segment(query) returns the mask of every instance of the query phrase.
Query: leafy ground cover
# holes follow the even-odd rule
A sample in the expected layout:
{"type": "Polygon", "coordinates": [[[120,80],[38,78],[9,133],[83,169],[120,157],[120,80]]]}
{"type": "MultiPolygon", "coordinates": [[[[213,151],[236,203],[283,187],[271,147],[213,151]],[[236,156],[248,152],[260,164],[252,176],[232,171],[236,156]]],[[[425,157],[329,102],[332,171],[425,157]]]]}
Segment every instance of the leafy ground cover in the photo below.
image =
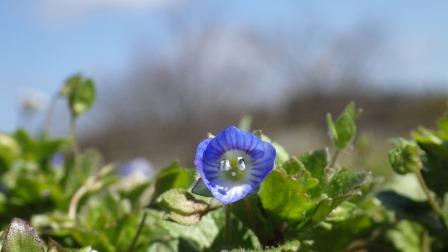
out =
{"type": "MultiPolygon", "coordinates": [[[[80,75],[75,75],[68,79],[57,95],[57,99],[66,99],[71,115],[71,135],[64,138],[49,138],[44,129],[37,137],[21,129],[11,134],[0,133],[0,224],[3,229],[1,237],[1,251],[216,251],[224,250],[239,251],[445,251],[448,247],[448,183],[448,117],[442,117],[437,123],[437,129],[417,128],[408,139],[396,139],[389,153],[390,166],[397,174],[396,179],[386,183],[359,167],[349,167],[353,162],[342,163],[338,157],[349,148],[358,148],[353,144],[357,136],[357,119],[362,113],[354,103],[349,104],[339,115],[327,115],[327,125],[332,145],[303,153],[297,156],[291,154],[259,129],[252,132],[257,138],[274,146],[276,155],[272,170],[259,185],[241,199],[225,205],[212,195],[194,167],[185,167],[174,161],[150,179],[137,179],[122,174],[118,165],[105,163],[96,150],[80,149],[76,141],[76,120],[94,104],[96,94],[93,81],[80,75]],[[413,190],[402,190],[407,184],[413,190]]],[[[238,127],[251,133],[250,124],[246,117],[238,127]]],[[[355,164],[362,166],[364,161],[359,160],[355,164]]]]}

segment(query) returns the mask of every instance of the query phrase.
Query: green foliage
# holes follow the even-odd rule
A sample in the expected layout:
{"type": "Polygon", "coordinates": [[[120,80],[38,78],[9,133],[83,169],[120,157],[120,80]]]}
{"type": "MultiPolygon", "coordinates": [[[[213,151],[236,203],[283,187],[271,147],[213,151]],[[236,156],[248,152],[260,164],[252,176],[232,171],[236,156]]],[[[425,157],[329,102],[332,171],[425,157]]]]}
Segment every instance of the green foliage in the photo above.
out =
{"type": "Polygon", "coordinates": [[[25,221],[18,218],[14,218],[9,225],[0,239],[1,249],[2,252],[42,252],[46,251],[53,252],[91,252],[95,251],[88,247],[79,249],[75,249],[65,248],[55,241],[51,239],[48,244],[45,244],[38,235],[34,228],[25,221]]]}
{"type": "Polygon", "coordinates": [[[355,136],[356,132],[356,121],[359,112],[353,102],[348,105],[337,119],[334,122],[331,114],[327,114],[327,126],[328,126],[332,142],[335,147],[340,150],[343,149],[351,143],[355,136]]]}
{"type": "Polygon", "coordinates": [[[389,231],[386,236],[394,245],[399,251],[406,252],[413,252],[430,251],[430,247],[428,246],[429,242],[427,235],[424,230],[420,225],[407,221],[400,221],[395,228],[389,231]]]}
{"type": "Polygon", "coordinates": [[[408,140],[401,139],[397,140],[395,146],[389,153],[389,159],[392,167],[397,174],[413,173],[416,177],[422,190],[426,196],[424,201],[416,201],[394,192],[383,192],[377,196],[389,210],[394,212],[399,222],[393,229],[388,232],[387,237],[399,251],[423,251],[438,250],[442,251],[448,249],[448,242],[446,238],[448,234],[447,216],[448,208],[447,200],[448,186],[446,182],[448,178],[448,117],[445,116],[437,122],[437,130],[431,130],[421,127],[411,133],[412,139],[408,140]]]}
{"type": "Polygon", "coordinates": [[[420,159],[420,150],[418,146],[414,143],[401,138],[396,140],[394,148],[389,151],[389,161],[392,167],[396,173],[401,174],[405,174],[411,172],[415,172],[420,171],[422,167],[422,163],[420,159]]]}
{"type": "Polygon", "coordinates": [[[194,180],[194,175],[195,173],[193,169],[187,169],[180,166],[178,162],[173,162],[172,164],[165,168],[160,171],[156,177],[154,183],[155,190],[153,194],[153,202],[163,193],[167,191],[172,188],[181,188],[186,189],[190,187],[194,180]]]}
{"type": "MultiPolygon", "coordinates": [[[[441,119],[436,130],[420,128],[413,132],[411,140],[398,139],[389,154],[389,160],[393,169],[399,174],[415,175],[426,197],[420,201],[389,190],[380,191],[384,185],[359,167],[349,168],[350,164],[337,159],[340,153],[353,142],[357,131],[356,120],[360,111],[351,102],[335,120],[328,114],[327,121],[333,148],[328,150],[324,147],[295,156],[259,131],[254,131],[260,138],[273,144],[277,153],[274,169],[251,195],[231,205],[224,206],[214,199],[193,168],[184,168],[177,161],[160,170],[153,178],[142,181],[116,175],[114,164],[105,164],[100,154],[92,150],[74,151],[69,148],[72,137],[49,139],[46,135],[34,136],[22,130],[10,134],[0,133],[0,224],[4,230],[1,241],[2,251],[106,251],[222,251],[411,251],[443,251],[448,249],[448,182],[448,116],[441,119]],[[53,163],[54,155],[64,155],[60,164],[53,163]],[[13,217],[19,217],[32,222],[33,228],[26,222],[13,217]],[[44,234],[41,239],[36,233],[44,234]]],[[[75,118],[91,108],[96,96],[93,81],[76,74],[67,80],[60,94],[68,98],[71,114],[75,118]]],[[[250,130],[250,119],[246,116],[241,122],[241,127],[250,130]]],[[[356,164],[364,166],[363,155],[356,164]]],[[[356,155],[360,153],[355,151],[347,154],[356,155]]]]}
{"type": "Polygon", "coordinates": [[[219,202],[211,198],[202,198],[184,190],[185,189],[173,189],[164,193],[158,198],[157,202],[163,207],[169,211],[166,217],[168,219],[176,222],[180,224],[189,225],[195,224],[199,222],[202,217],[210,211],[221,207],[219,202]]]}
{"type": "Polygon", "coordinates": [[[2,244],[2,252],[17,252],[21,251],[38,252],[43,252],[44,250],[43,244],[34,229],[27,223],[23,220],[16,218],[14,218],[9,226],[5,232],[2,244]]]}
{"type": "MultiPolygon", "coordinates": [[[[288,177],[285,172],[278,170],[274,170],[266,179],[262,184],[259,192],[260,198],[264,208],[265,209],[280,219],[284,219],[288,221],[295,222],[302,221],[306,216],[307,212],[315,206],[315,203],[306,192],[306,188],[292,178],[288,177]]],[[[309,186],[309,184],[305,184],[305,186],[309,186]]]]}
{"type": "Polygon", "coordinates": [[[69,106],[71,113],[74,117],[77,117],[91,108],[96,98],[96,92],[93,80],[85,77],[80,74],[76,74],[67,79],[63,88],[61,91],[61,95],[66,96],[68,99],[69,106]]]}
{"type": "MultiPolygon", "coordinates": [[[[91,246],[99,251],[127,251],[131,248],[135,251],[208,251],[240,249],[259,251],[309,251],[318,247],[316,233],[323,233],[320,227],[327,226],[326,234],[330,235],[333,225],[352,227],[353,212],[360,212],[357,202],[370,181],[366,173],[345,168],[339,169],[330,166],[327,151],[319,150],[308,152],[296,158],[259,131],[257,133],[263,140],[271,142],[277,150],[276,167],[261,185],[258,192],[235,204],[225,207],[213,199],[201,179],[195,179],[195,170],[186,168],[175,162],[163,169],[151,180],[130,184],[115,175],[113,165],[104,165],[99,154],[93,151],[83,151],[73,156],[67,139],[34,138],[22,130],[13,134],[0,136],[0,146],[4,151],[0,156],[4,168],[2,180],[6,190],[0,194],[0,210],[3,214],[0,220],[5,224],[14,216],[21,216],[31,220],[34,227],[51,237],[46,247],[52,251],[71,251],[62,247],[84,247],[91,246]],[[51,161],[57,153],[64,153],[64,161],[56,167],[51,161]]],[[[77,116],[90,107],[94,96],[87,95],[90,81],[78,75],[69,78],[61,93],[68,97],[73,115],[77,116]]],[[[335,124],[343,141],[351,141],[354,129],[344,129],[347,119],[338,119],[335,124]],[[347,138],[347,131],[352,135],[347,138]]],[[[340,118],[348,117],[354,108],[349,106],[340,118]]],[[[339,249],[347,245],[349,241],[345,238],[339,241],[339,249]]],[[[356,218],[369,218],[369,213],[357,213],[356,218]]],[[[370,222],[364,222],[363,231],[371,227],[370,222]]],[[[244,127],[250,127],[247,119],[244,127]]]]}
{"type": "Polygon", "coordinates": [[[443,197],[444,193],[448,191],[448,183],[445,182],[448,180],[448,157],[448,129],[447,125],[448,117],[445,116],[439,120],[437,124],[438,128],[435,130],[431,130],[421,127],[412,132],[412,137],[415,142],[420,148],[423,151],[421,159],[423,162],[422,174],[429,188],[439,196],[437,197],[443,197]]]}

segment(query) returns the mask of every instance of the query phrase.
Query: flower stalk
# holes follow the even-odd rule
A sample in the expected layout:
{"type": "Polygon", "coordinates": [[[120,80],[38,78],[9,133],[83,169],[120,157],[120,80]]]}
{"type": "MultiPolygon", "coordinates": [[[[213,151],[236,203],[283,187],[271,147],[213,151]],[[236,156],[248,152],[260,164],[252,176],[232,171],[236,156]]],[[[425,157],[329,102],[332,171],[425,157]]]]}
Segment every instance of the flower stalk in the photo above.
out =
{"type": "Polygon", "coordinates": [[[420,170],[416,170],[415,173],[421,188],[425,195],[428,201],[428,202],[433,210],[437,215],[442,223],[443,227],[446,229],[448,229],[444,220],[443,212],[442,209],[433,193],[428,187],[424,179],[420,170]]]}
{"type": "Polygon", "coordinates": [[[142,218],[140,222],[136,233],[134,237],[127,250],[129,252],[135,251],[134,250],[135,248],[139,237],[140,237],[141,234],[145,223],[147,218],[148,212],[144,210],[142,218]]]}

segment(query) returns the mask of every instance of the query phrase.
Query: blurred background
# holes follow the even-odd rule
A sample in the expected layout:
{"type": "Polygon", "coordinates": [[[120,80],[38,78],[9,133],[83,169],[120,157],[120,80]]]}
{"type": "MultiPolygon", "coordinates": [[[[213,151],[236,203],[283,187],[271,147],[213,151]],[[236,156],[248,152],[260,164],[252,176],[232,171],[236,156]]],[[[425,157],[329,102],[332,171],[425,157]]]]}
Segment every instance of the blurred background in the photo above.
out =
{"type": "MultiPolygon", "coordinates": [[[[346,154],[345,159],[356,155],[356,166],[386,175],[389,137],[406,136],[418,125],[432,126],[435,119],[443,114],[447,107],[448,83],[448,14],[448,2],[396,1],[305,1],[291,0],[287,1],[136,0],[0,0],[0,130],[10,132],[21,126],[37,134],[42,127],[49,102],[69,75],[80,72],[96,80],[98,99],[92,110],[80,119],[78,131],[82,147],[99,148],[108,161],[124,162],[136,158],[149,160],[157,169],[178,158],[184,166],[191,166],[196,146],[210,132],[215,133],[232,124],[237,124],[244,115],[252,115],[252,128],[261,129],[295,155],[328,145],[325,117],[326,112],[339,113],[352,99],[363,109],[358,138],[352,152],[359,151],[362,155],[346,154]]],[[[69,117],[66,104],[57,102],[50,133],[57,136],[67,134],[69,117]]]]}

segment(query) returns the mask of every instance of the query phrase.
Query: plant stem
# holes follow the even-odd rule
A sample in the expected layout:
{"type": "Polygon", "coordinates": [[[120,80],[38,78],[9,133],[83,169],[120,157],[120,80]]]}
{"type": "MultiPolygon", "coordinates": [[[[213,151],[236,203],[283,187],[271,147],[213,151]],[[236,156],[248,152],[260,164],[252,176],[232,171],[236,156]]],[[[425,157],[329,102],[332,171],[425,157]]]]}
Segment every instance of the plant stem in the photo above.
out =
{"type": "Polygon", "coordinates": [[[144,225],[147,217],[147,211],[144,211],[142,218],[140,222],[136,233],[130,245],[129,246],[127,251],[130,252],[132,252],[134,249],[138,239],[141,234],[144,225]]]}
{"type": "Polygon", "coordinates": [[[76,213],[79,202],[84,195],[88,192],[90,188],[94,183],[96,181],[96,177],[90,177],[83,186],[82,186],[78,189],[70,200],[69,209],[68,215],[69,219],[74,220],[76,219],[76,213]]]}
{"type": "Polygon", "coordinates": [[[338,157],[340,153],[340,150],[338,149],[336,149],[332,156],[329,164],[329,168],[333,168],[335,165],[338,157]]]}
{"type": "Polygon", "coordinates": [[[111,166],[105,166],[100,169],[94,176],[89,177],[83,185],[75,192],[70,201],[69,207],[68,216],[70,219],[75,220],[76,218],[76,213],[78,206],[79,202],[84,195],[90,191],[93,190],[100,188],[103,185],[100,180],[105,176],[106,176],[112,171],[111,166]]]}
{"type": "Polygon", "coordinates": [[[225,206],[225,217],[224,236],[224,240],[225,244],[229,244],[230,240],[229,234],[230,230],[230,205],[226,205],[228,206],[225,206]]]}
{"type": "Polygon", "coordinates": [[[424,252],[431,252],[431,242],[428,235],[427,231],[424,228],[421,235],[420,234],[421,244],[421,251],[424,252]]]}
{"type": "Polygon", "coordinates": [[[57,94],[53,95],[48,106],[45,117],[44,122],[42,129],[42,133],[50,134],[49,133],[51,129],[51,126],[53,115],[54,110],[56,106],[56,103],[59,97],[60,97],[58,92],[57,94]]]}
{"type": "Polygon", "coordinates": [[[442,209],[437,200],[434,196],[432,192],[427,186],[427,185],[422,175],[420,170],[415,172],[415,174],[422,190],[426,196],[429,204],[434,211],[438,216],[439,217],[442,224],[445,229],[447,228],[446,224],[444,220],[443,213],[442,209]]]}
{"type": "Polygon", "coordinates": [[[72,139],[73,149],[75,156],[78,156],[79,152],[79,149],[76,137],[76,117],[72,114],[70,118],[70,135],[72,139]]]}
{"type": "Polygon", "coordinates": [[[253,227],[259,235],[263,233],[259,230],[256,220],[254,219],[255,215],[255,214],[252,208],[251,204],[248,199],[244,199],[243,202],[245,211],[247,215],[248,220],[253,227]]]}

